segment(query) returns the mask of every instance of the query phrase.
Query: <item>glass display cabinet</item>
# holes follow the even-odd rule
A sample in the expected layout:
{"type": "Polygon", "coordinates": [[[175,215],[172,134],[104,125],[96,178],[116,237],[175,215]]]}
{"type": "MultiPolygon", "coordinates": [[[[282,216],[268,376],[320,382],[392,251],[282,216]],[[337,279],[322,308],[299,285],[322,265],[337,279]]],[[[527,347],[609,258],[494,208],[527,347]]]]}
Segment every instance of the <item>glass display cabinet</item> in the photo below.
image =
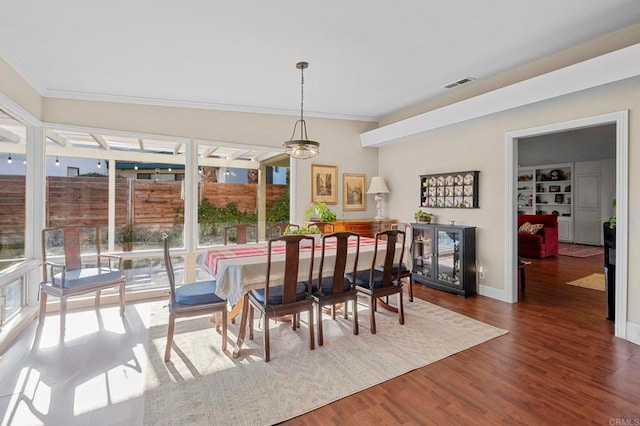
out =
{"type": "Polygon", "coordinates": [[[475,227],[417,223],[412,224],[413,232],[413,242],[411,251],[413,263],[413,277],[416,282],[435,288],[451,292],[465,297],[476,294],[475,235],[475,227]]]}

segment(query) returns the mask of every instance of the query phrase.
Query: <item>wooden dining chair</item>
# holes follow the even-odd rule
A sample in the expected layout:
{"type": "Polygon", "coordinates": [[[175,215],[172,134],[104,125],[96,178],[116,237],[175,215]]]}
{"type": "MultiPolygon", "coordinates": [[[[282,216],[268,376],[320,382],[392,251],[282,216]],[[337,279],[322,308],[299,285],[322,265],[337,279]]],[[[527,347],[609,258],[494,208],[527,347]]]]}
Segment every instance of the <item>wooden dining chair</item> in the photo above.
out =
{"type": "Polygon", "coordinates": [[[284,223],[276,224],[269,227],[268,234],[268,238],[277,238],[284,235],[289,230],[296,230],[300,228],[298,224],[284,223]]]}
{"type": "Polygon", "coordinates": [[[259,311],[264,318],[263,334],[264,344],[264,357],[266,363],[270,360],[270,351],[269,320],[278,317],[293,315],[292,326],[293,330],[300,326],[300,315],[303,311],[308,313],[309,349],[314,350],[313,302],[310,297],[312,290],[314,247],[314,238],[304,235],[286,235],[281,237],[269,240],[268,245],[266,279],[264,288],[252,290],[248,294],[250,308],[248,325],[249,329],[249,339],[253,340],[253,320],[255,310],[259,311]],[[285,243],[285,258],[283,270],[282,285],[269,287],[272,281],[280,281],[281,277],[275,275],[272,267],[273,253],[273,248],[281,243],[285,243]],[[300,249],[303,241],[310,246],[310,253],[308,279],[302,282],[298,282],[298,274],[300,263],[300,249]]]}
{"type": "Polygon", "coordinates": [[[357,294],[354,284],[344,276],[347,271],[351,271],[354,276],[357,271],[360,243],[360,235],[352,232],[340,232],[323,235],[322,240],[322,248],[318,278],[313,283],[313,292],[311,297],[317,309],[317,338],[319,347],[323,345],[323,324],[322,317],[323,307],[332,306],[331,313],[334,320],[336,303],[344,303],[344,318],[348,319],[348,302],[352,301],[353,311],[353,334],[358,335],[357,294]],[[328,276],[324,276],[326,245],[333,240],[337,241],[336,246],[335,260],[332,273],[328,276]],[[350,259],[348,253],[350,237],[356,240],[354,255],[350,259]],[[347,270],[347,262],[351,268],[347,270]]]}
{"type": "Polygon", "coordinates": [[[227,341],[227,302],[215,294],[217,284],[215,280],[190,283],[176,287],[174,271],[170,255],[168,236],[164,233],[163,238],[164,261],[169,283],[170,296],[169,301],[169,320],[164,361],[168,362],[170,359],[176,318],[209,315],[216,313],[220,313],[222,317],[215,329],[222,328],[222,352],[226,351],[227,341]]]}
{"type": "Polygon", "coordinates": [[[333,233],[334,231],[334,224],[331,222],[312,222],[308,224],[310,225],[308,226],[314,226],[319,229],[322,234],[326,234],[333,233]]]}
{"type": "Polygon", "coordinates": [[[247,244],[248,240],[248,235],[253,235],[253,242],[258,243],[258,228],[256,225],[246,224],[236,224],[224,228],[224,244],[228,245],[232,237],[235,235],[235,244],[247,244]],[[251,233],[247,231],[254,231],[251,233]]]}
{"type": "Polygon", "coordinates": [[[42,327],[46,311],[47,296],[60,297],[60,338],[63,339],[65,334],[67,302],[68,297],[95,291],[95,307],[99,308],[102,289],[118,287],[120,300],[120,315],[124,315],[125,307],[125,277],[123,271],[123,265],[121,256],[101,254],[100,246],[101,236],[99,226],[64,226],[42,229],[43,280],[40,285],[40,297],[39,320],[38,328],[42,327]],[[55,242],[59,242],[63,248],[64,260],[60,263],[51,261],[47,259],[49,247],[56,246],[55,242]],[[91,261],[87,258],[83,261],[82,257],[83,247],[88,250],[95,251],[91,261]]]}
{"type": "Polygon", "coordinates": [[[394,261],[399,240],[404,241],[405,233],[399,230],[388,230],[375,234],[375,240],[374,253],[371,266],[368,270],[360,271],[355,274],[347,273],[346,276],[351,282],[355,284],[357,292],[368,299],[371,333],[376,334],[375,312],[377,307],[377,298],[389,296],[394,294],[398,294],[398,304],[397,308],[399,316],[399,323],[404,325],[403,296],[402,283],[398,268],[393,274],[394,264],[401,264],[404,253],[404,245],[400,245],[400,255],[397,262],[394,261]],[[377,263],[378,247],[381,243],[386,245],[386,251],[382,270],[376,269],[377,263]]]}
{"type": "MultiPolygon", "coordinates": [[[[412,267],[411,265],[412,259],[410,254],[407,262],[405,262],[400,265],[396,263],[393,267],[392,272],[393,276],[398,274],[398,268],[400,268],[399,275],[400,279],[408,278],[409,290],[408,288],[409,301],[413,303],[413,282],[412,267]]],[[[403,231],[405,235],[404,241],[400,241],[406,249],[411,249],[412,243],[412,229],[411,224],[399,222],[391,225],[391,229],[397,229],[403,231]]],[[[375,268],[381,271],[384,267],[379,265],[375,268]]]]}

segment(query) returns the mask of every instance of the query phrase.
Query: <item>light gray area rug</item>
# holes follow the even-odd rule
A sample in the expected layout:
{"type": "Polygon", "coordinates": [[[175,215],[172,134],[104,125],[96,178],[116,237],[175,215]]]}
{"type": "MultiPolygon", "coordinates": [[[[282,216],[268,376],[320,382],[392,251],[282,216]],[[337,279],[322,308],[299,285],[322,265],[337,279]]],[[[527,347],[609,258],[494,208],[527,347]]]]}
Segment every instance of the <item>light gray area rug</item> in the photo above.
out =
{"type": "MultiPolygon", "coordinates": [[[[360,335],[353,336],[351,321],[337,316],[336,321],[324,314],[324,346],[308,350],[308,331],[303,317],[302,328],[294,332],[288,323],[271,323],[271,362],[263,362],[262,334],[256,321],[256,333],[253,342],[247,339],[239,358],[234,360],[221,352],[221,337],[207,317],[182,319],[177,321],[171,362],[164,364],[163,359],[166,340],[167,309],[159,305],[153,309],[147,350],[150,360],[145,382],[145,424],[154,425],[192,424],[201,425],[263,425],[277,423],[320,407],[334,401],[502,335],[508,332],[417,299],[413,303],[405,301],[405,325],[398,325],[397,315],[379,308],[376,318],[377,334],[372,336],[369,329],[368,310],[363,306],[359,307],[360,335]]],[[[239,325],[230,325],[230,341],[235,338],[239,325]]]]}

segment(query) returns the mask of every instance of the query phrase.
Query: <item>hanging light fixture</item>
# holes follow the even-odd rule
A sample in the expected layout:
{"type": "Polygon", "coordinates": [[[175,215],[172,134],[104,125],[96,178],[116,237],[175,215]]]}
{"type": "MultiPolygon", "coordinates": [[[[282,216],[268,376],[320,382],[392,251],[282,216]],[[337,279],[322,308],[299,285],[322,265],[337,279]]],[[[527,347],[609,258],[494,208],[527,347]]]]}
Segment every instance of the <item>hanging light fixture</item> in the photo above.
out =
{"type": "Polygon", "coordinates": [[[55,165],[58,166],[60,165],[59,159],[57,155],[56,158],[55,165]]]}
{"type": "Polygon", "coordinates": [[[97,168],[101,168],[102,167],[101,162],[101,160],[98,160],[97,167],[97,168]]]}
{"type": "Polygon", "coordinates": [[[135,164],[134,166],[134,170],[138,170],[139,169],[138,164],[135,164]]]}
{"type": "Polygon", "coordinates": [[[295,67],[301,70],[301,94],[300,115],[300,119],[296,121],[290,140],[283,144],[286,153],[292,157],[298,159],[307,159],[316,156],[319,152],[319,142],[313,141],[308,139],[306,125],[303,115],[304,87],[304,69],[308,68],[308,62],[298,62],[295,67]],[[300,135],[299,139],[294,139],[298,125],[300,123],[300,135]]]}
{"type": "Polygon", "coordinates": [[[10,153],[7,159],[7,163],[10,164],[14,161],[13,160],[11,155],[10,153]]]}

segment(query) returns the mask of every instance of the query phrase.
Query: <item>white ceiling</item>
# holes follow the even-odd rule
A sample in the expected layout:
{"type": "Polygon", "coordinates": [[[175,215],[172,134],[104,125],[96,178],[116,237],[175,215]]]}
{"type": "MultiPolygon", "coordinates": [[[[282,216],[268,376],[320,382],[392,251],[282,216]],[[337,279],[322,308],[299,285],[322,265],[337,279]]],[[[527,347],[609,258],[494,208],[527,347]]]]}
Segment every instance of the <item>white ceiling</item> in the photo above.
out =
{"type": "Polygon", "coordinates": [[[311,64],[305,75],[305,114],[312,115],[373,120],[398,109],[444,93],[444,85],[468,76],[482,79],[640,21],[640,1],[634,0],[461,0],[453,1],[409,0],[394,2],[381,0],[317,1],[286,0],[204,1],[177,2],[161,0],[91,2],[75,0],[3,0],[0,17],[0,55],[44,96],[123,101],[290,114],[300,113],[300,73],[294,65],[303,59],[311,64]]]}

